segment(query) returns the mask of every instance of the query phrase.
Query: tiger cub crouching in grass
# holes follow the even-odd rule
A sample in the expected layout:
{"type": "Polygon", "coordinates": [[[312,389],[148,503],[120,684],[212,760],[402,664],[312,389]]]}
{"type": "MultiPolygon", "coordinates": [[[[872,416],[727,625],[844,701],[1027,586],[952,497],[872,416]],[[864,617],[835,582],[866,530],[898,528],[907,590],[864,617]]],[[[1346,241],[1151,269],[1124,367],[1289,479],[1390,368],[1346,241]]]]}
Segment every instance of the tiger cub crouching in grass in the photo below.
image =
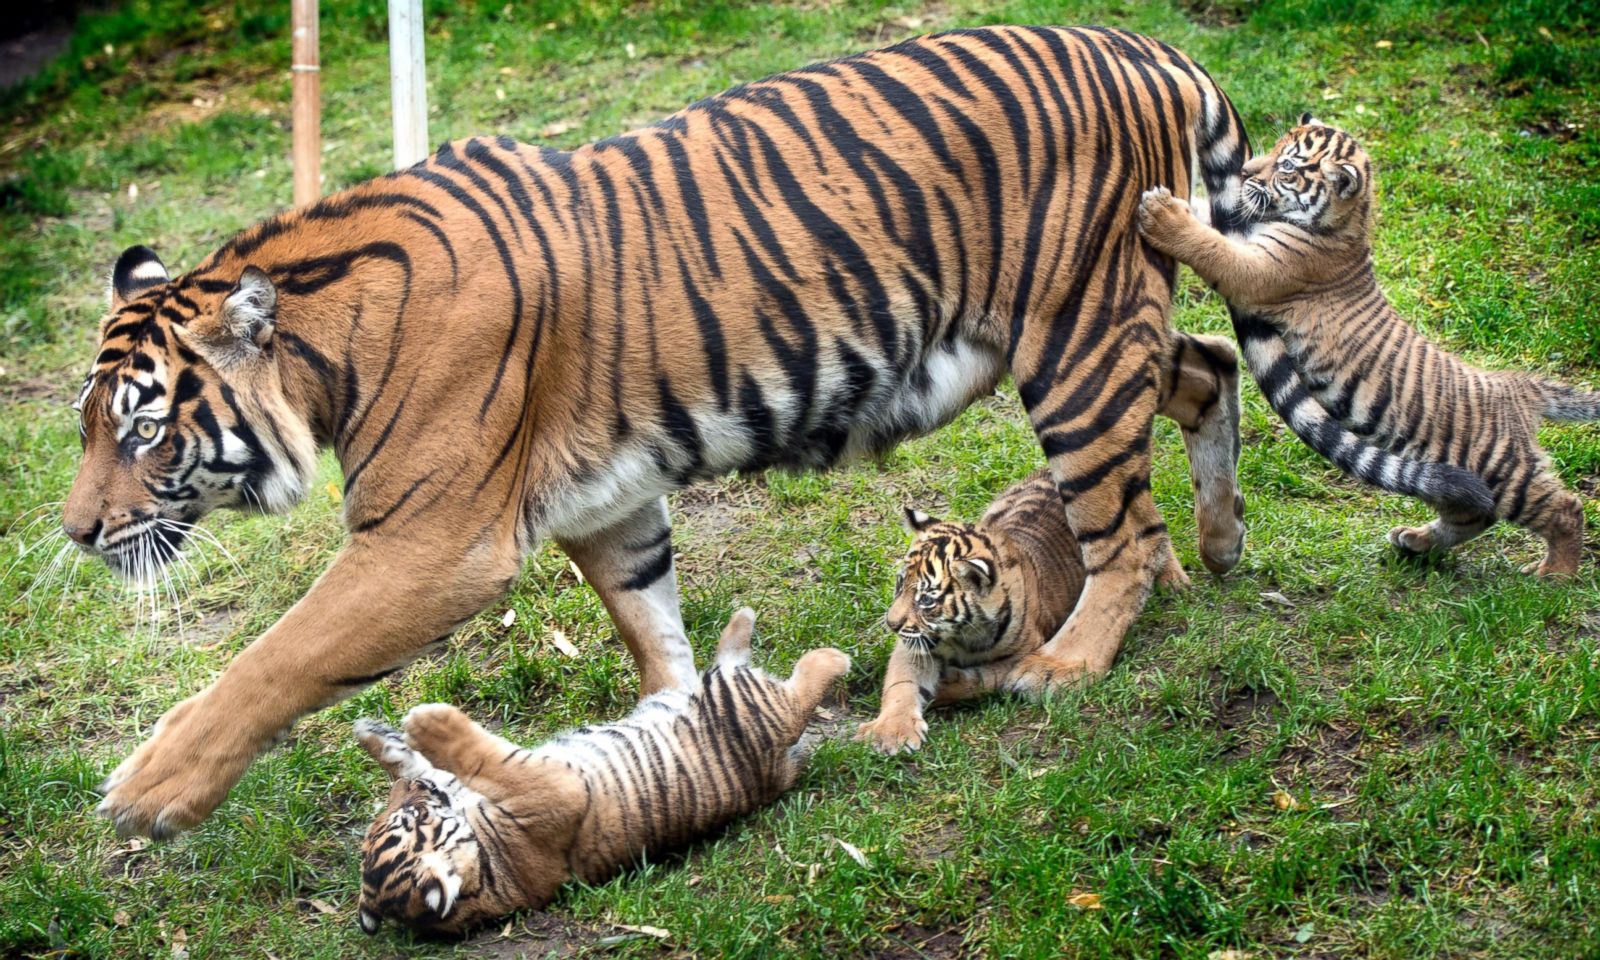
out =
{"type": "MultiPolygon", "coordinates": [[[[1582,546],[1583,514],[1580,502],[1551,469],[1535,435],[1542,419],[1600,420],[1600,396],[1521,372],[1485,370],[1470,366],[1421,335],[1392,308],[1378,287],[1371,256],[1374,210],[1372,162],[1353,136],[1306,116],[1267,153],[1244,164],[1240,205],[1245,228],[1228,236],[1199,221],[1188,204],[1159,187],[1143,195],[1139,216],[1141,231],[1154,246],[1189,266],[1227,300],[1253,373],[1278,408],[1279,381],[1298,375],[1317,404],[1346,428],[1407,459],[1442,464],[1480,475],[1493,498],[1482,503],[1432,501],[1440,516],[1427,526],[1393,528],[1389,541],[1408,555],[1442,550],[1476,536],[1500,518],[1522,525],[1547,541],[1546,556],[1523,569],[1544,576],[1572,576],[1577,570],[1582,546]],[[1257,363],[1251,343],[1277,351],[1279,363],[1257,363]]],[[[1390,475],[1355,472],[1391,490],[1390,475]]]]}
{"type": "Polygon", "coordinates": [[[787,681],[748,665],[754,614],[747,607],[736,612],[722,634],[714,666],[702,673],[697,690],[670,688],[647,697],[621,722],[580,728],[529,750],[488,733],[453,706],[429,703],[410,710],[403,721],[404,733],[368,719],[356,722],[356,737],[393,779],[387,808],[369,828],[364,842],[359,922],[370,935],[385,917],[410,927],[449,934],[523,907],[542,908],[569,877],[599,883],[642,856],[676,849],[744,814],[768,805],[794,784],[806,755],[798,743],[827,688],[849,669],[850,657],[833,648],[815,649],[801,657],[787,681]]]}
{"type": "Polygon", "coordinates": [[[924,709],[931,704],[960,698],[1003,684],[1003,674],[1046,642],[1070,613],[1084,585],[1085,573],[1080,547],[1060,506],[1061,497],[1047,470],[1040,470],[1000,494],[976,524],[948,523],[907,507],[905,525],[916,535],[907,552],[886,623],[898,637],[886,673],[879,717],[860,725],[857,736],[887,754],[920,748],[927,730],[924,709]],[[941,682],[948,672],[981,664],[997,675],[989,685],[941,682]]]}

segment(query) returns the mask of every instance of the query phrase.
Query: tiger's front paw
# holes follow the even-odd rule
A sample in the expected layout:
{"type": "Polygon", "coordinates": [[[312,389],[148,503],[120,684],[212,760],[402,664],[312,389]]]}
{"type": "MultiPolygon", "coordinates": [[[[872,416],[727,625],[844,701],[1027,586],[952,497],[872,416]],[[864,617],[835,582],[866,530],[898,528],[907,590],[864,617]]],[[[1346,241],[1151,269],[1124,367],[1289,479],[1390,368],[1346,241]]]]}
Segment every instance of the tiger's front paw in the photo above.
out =
{"type": "Polygon", "coordinates": [[[401,720],[407,744],[435,766],[454,771],[469,748],[481,739],[479,726],[457,707],[441,703],[432,703],[412,707],[401,720]]]}
{"type": "Polygon", "coordinates": [[[859,725],[855,738],[869,743],[875,750],[886,755],[893,755],[902,751],[910,752],[918,749],[924,743],[928,725],[920,715],[909,713],[881,714],[875,719],[859,725]]]}
{"type": "Polygon", "coordinates": [[[1177,198],[1165,187],[1158,186],[1142,193],[1138,214],[1139,230],[1144,237],[1160,249],[1166,250],[1196,222],[1192,211],[1186,202],[1177,198]]]}
{"type": "Polygon", "coordinates": [[[1008,690],[1035,699],[1056,691],[1085,684],[1095,676],[1083,660],[1069,660],[1035,654],[1023,658],[1011,675],[1007,685],[1008,690]]]}
{"type": "Polygon", "coordinates": [[[215,716],[203,693],[174,706],[156,723],[151,735],[97,787],[105,796],[95,812],[111,820],[120,836],[141,835],[162,841],[201,823],[225,798],[259,750],[240,738],[239,725],[234,718],[215,716]]]}

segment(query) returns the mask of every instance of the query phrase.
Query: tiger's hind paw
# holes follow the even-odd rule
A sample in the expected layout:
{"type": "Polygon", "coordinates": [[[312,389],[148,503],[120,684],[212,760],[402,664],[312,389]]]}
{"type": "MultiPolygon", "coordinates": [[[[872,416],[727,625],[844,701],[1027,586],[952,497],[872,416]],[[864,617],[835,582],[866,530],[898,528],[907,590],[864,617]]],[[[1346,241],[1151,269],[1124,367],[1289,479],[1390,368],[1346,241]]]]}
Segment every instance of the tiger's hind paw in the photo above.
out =
{"type": "Polygon", "coordinates": [[[1396,526],[1389,531],[1388,542],[1406,557],[1419,557],[1434,550],[1432,531],[1429,527],[1412,527],[1396,526]]]}

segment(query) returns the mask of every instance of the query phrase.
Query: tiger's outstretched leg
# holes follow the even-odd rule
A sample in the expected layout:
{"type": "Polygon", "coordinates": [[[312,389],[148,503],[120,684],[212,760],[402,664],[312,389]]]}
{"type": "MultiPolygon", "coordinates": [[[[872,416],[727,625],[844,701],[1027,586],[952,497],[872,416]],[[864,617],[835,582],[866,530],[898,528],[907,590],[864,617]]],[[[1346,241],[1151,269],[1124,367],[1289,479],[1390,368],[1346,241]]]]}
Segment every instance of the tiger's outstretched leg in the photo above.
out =
{"type": "MultiPolygon", "coordinates": [[[[1035,696],[1060,685],[1094,680],[1108,672],[1128,629],[1141,610],[1157,575],[1165,569],[1171,557],[1166,528],[1150,494],[1150,445],[1152,421],[1158,405],[1158,323],[1165,326],[1165,317],[1157,312],[1149,325],[1139,324],[1137,315],[1121,321],[1121,342],[1086,331],[1083,351],[1113,350],[1106,390],[1091,395],[1054,371],[1067,366],[1094,363],[1090,358],[1040,357],[1019,349],[1013,371],[1081,548],[1087,576],[1076,607],[1055,636],[1017,665],[1007,682],[1008,689],[1035,696]]],[[[1061,349],[1071,355],[1077,344],[1069,342],[1061,349]]]]}
{"type": "Polygon", "coordinates": [[[238,655],[212,686],[172,708],[158,721],[149,738],[104,781],[99,813],[113,820],[120,834],[143,834],[160,840],[198,824],[222,801],[250,763],[301,716],[349,696],[398,669],[507,590],[520,567],[520,556],[511,543],[463,545],[452,551],[436,541],[421,546],[371,536],[348,544],[305,596],[270,629],[238,655]]]}
{"type": "Polygon", "coordinates": [[[881,706],[877,717],[859,725],[855,738],[869,742],[880,752],[890,755],[906,750],[917,750],[923,743],[928,727],[923,715],[925,707],[935,699],[940,680],[940,664],[931,654],[915,652],[905,641],[900,641],[893,649],[886,669],[881,706]]]}
{"type": "Polygon", "coordinates": [[[652,502],[605,530],[576,539],[558,538],[559,544],[595,588],[637,664],[641,679],[641,697],[671,687],[692,690],[698,687],[698,676],[682,621],[673,561],[670,524],[664,497],[652,502]]]}
{"type": "MultiPolygon", "coordinates": [[[[1233,568],[1241,557],[1245,538],[1244,501],[1237,477],[1240,442],[1239,371],[1236,348],[1227,338],[1175,332],[1163,372],[1159,413],[1179,423],[1187,452],[1196,508],[1195,513],[1202,561],[1209,570],[1219,575],[1233,568]]],[[[1175,557],[1162,577],[1163,581],[1169,576],[1175,557]]]]}

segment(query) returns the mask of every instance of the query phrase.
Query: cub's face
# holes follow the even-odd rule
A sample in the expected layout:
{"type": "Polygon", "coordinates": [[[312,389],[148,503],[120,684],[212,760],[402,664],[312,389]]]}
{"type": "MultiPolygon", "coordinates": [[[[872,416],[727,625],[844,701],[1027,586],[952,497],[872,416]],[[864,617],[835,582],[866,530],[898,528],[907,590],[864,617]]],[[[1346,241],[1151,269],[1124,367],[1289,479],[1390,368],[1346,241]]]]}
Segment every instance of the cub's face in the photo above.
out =
{"type": "Polygon", "coordinates": [[[102,323],[98,354],[75,403],[84,456],[63,511],[63,531],[84,550],[103,559],[119,576],[149,582],[175,556],[201,516],[218,507],[270,510],[285,509],[299,497],[313,464],[314,445],[285,439],[293,430],[262,415],[261,387],[277,388],[269,345],[276,292],[264,274],[246,267],[236,285],[223,281],[208,293],[208,282],[172,281],[154,252],[137,246],[124,253],[113,272],[111,310],[102,323]]]}
{"type": "Polygon", "coordinates": [[[886,618],[887,626],[914,649],[929,651],[944,642],[959,644],[967,635],[989,633],[998,611],[1004,605],[1004,591],[998,585],[998,572],[992,544],[971,526],[943,522],[908,507],[905,512],[906,526],[916,535],[902,562],[894,597],[886,618]]]}
{"type": "Polygon", "coordinates": [[[389,806],[368,829],[363,846],[362,881],[358,917],[364,932],[375,933],[384,917],[415,929],[445,933],[459,932],[504,913],[510,908],[483,894],[483,850],[469,816],[473,793],[450,774],[436,770],[421,776],[396,779],[391,786],[389,806]]]}
{"type": "Polygon", "coordinates": [[[1240,206],[1248,219],[1262,222],[1285,221],[1316,231],[1325,231],[1343,225],[1353,212],[1370,207],[1372,175],[1370,159],[1352,135],[1320,123],[1307,114],[1301,117],[1301,124],[1284,135],[1270,151],[1247,162],[1241,172],[1243,179],[1240,206]]]}

